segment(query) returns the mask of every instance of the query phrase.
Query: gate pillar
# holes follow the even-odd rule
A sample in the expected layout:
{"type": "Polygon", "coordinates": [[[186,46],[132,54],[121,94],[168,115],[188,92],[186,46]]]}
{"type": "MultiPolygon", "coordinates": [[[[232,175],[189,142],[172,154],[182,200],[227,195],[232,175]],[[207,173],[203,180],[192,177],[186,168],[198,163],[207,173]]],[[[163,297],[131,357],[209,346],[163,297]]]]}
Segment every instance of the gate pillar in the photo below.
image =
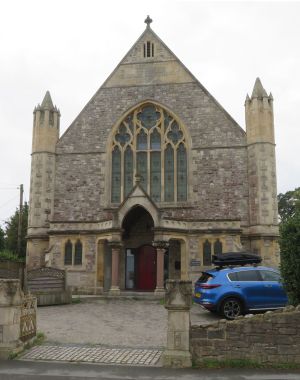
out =
{"type": "Polygon", "coordinates": [[[168,367],[182,368],[185,367],[191,367],[192,363],[191,360],[189,336],[190,332],[190,310],[192,303],[192,281],[176,280],[167,280],[166,286],[165,303],[165,307],[168,311],[167,343],[167,348],[164,352],[162,358],[163,366],[168,367]]]}
{"type": "Polygon", "coordinates": [[[20,286],[20,281],[15,279],[0,279],[0,359],[7,359],[10,354],[17,353],[22,350],[25,342],[33,338],[36,334],[36,298],[29,296],[25,298],[20,286]]]}

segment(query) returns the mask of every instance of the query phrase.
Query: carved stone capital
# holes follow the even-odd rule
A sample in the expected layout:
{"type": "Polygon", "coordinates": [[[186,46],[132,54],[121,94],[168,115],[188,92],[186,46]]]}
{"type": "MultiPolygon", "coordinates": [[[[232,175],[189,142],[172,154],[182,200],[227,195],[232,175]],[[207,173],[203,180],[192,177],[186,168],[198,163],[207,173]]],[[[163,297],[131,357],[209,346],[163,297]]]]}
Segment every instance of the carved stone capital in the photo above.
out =
{"type": "Polygon", "coordinates": [[[108,246],[112,248],[112,249],[119,250],[122,248],[122,242],[120,241],[109,241],[108,244],[108,246]]]}
{"type": "Polygon", "coordinates": [[[169,246],[169,242],[161,240],[156,240],[158,241],[153,241],[153,243],[152,243],[154,248],[158,249],[162,249],[167,250],[167,249],[169,246]]]}
{"type": "Polygon", "coordinates": [[[189,310],[192,305],[192,281],[188,280],[168,280],[166,281],[165,304],[165,308],[172,310],[189,310]]]}

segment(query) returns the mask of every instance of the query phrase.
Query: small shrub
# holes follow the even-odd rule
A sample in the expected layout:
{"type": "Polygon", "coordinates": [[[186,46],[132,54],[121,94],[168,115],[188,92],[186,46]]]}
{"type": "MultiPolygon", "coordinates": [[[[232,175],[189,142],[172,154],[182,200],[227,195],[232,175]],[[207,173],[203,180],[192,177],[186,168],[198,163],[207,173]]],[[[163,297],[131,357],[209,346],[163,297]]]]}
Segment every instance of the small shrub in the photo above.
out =
{"type": "Polygon", "coordinates": [[[293,216],[284,222],[280,224],[280,229],[281,237],[280,241],[281,255],[281,263],[280,267],[285,289],[286,289],[290,304],[295,306],[300,304],[300,211],[293,216]]]}
{"type": "Polygon", "coordinates": [[[16,254],[12,252],[5,250],[0,252],[0,261],[4,261],[21,262],[25,262],[25,258],[21,257],[20,257],[16,254]]]}
{"type": "Polygon", "coordinates": [[[72,298],[72,304],[78,304],[82,302],[80,298],[79,297],[77,298],[72,298]]]}

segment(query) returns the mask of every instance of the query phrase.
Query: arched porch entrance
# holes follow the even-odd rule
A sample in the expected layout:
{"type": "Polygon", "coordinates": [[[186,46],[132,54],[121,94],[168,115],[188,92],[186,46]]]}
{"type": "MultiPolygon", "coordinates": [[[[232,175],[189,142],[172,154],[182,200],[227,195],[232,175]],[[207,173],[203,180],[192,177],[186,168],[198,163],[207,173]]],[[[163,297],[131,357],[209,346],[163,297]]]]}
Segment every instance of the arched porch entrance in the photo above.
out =
{"type": "Polygon", "coordinates": [[[140,206],[136,206],[131,209],[124,218],[122,225],[123,234],[122,235],[122,244],[124,248],[124,269],[121,274],[121,281],[124,285],[124,288],[128,290],[149,291],[154,291],[157,283],[157,253],[156,248],[153,247],[154,234],[153,230],[154,224],[153,220],[149,212],[144,208],[140,206]]]}

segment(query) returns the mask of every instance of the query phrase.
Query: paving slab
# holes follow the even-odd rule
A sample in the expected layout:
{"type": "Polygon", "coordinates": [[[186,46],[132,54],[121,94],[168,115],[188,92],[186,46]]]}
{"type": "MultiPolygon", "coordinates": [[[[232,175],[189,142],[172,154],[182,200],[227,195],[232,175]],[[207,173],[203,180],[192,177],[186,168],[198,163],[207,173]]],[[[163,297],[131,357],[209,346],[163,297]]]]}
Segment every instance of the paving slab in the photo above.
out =
{"type": "MultiPolygon", "coordinates": [[[[123,300],[99,299],[90,297],[77,304],[38,307],[37,316],[37,329],[45,334],[49,343],[100,345],[119,347],[150,348],[165,348],[167,331],[167,311],[159,300],[139,300],[127,299],[123,300]]],[[[212,323],[220,318],[202,309],[197,305],[193,305],[191,312],[191,318],[192,324],[200,323],[203,324],[212,323]]]]}
{"type": "MultiPolygon", "coordinates": [[[[161,300],[146,300],[127,298],[119,299],[84,297],[80,303],[66,305],[38,307],[37,316],[37,328],[47,336],[44,345],[34,347],[27,351],[21,356],[20,360],[46,361],[127,365],[136,366],[160,366],[160,359],[166,343],[167,329],[167,311],[164,307],[161,300]]],[[[193,305],[191,312],[191,318],[192,324],[203,324],[212,323],[220,318],[202,309],[197,305],[193,305]]]]}
{"type": "Polygon", "coordinates": [[[36,346],[25,352],[20,358],[22,360],[34,360],[66,362],[85,362],[102,364],[144,366],[161,366],[159,361],[163,350],[155,349],[143,349],[121,348],[90,347],[82,346],[50,345],[42,345],[40,346],[36,346]]]}

